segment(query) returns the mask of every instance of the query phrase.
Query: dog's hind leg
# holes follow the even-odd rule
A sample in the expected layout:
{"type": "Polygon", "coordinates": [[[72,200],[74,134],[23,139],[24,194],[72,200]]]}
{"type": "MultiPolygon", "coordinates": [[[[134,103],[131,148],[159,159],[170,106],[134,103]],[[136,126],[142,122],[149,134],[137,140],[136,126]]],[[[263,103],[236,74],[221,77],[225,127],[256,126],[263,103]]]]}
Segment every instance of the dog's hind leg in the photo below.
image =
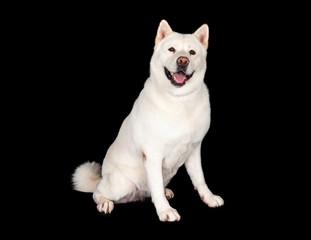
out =
{"type": "Polygon", "coordinates": [[[97,208],[99,212],[109,213],[113,210],[114,206],[114,202],[117,203],[123,203],[127,202],[127,196],[131,196],[136,190],[136,186],[125,176],[118,169],[114,168],[108,173],[104,173],[101,180],[98,184],[93,194],[93,198],[96,204],[97,204],[97,208]]]}

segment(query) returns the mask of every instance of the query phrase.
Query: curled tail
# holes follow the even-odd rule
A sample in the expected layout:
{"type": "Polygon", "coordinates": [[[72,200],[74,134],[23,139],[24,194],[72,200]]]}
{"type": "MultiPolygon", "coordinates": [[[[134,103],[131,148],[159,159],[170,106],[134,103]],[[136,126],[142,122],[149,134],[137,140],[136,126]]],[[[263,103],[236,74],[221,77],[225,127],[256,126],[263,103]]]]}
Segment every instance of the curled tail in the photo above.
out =
{"type": "Polygon", "coordinates": [[[78,191],[85,192],[94,192],[96,188],[97,183],[101,180],[101,165],[95,162],[87,162],[77,167],[73,175],[72,176],[73,188],[78,191]]]}

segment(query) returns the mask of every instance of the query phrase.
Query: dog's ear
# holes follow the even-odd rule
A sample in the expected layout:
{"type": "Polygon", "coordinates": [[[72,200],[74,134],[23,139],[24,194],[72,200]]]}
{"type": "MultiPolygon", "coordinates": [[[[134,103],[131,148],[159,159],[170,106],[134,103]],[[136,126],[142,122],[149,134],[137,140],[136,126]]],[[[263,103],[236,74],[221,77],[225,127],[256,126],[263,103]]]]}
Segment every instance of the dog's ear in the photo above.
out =
{"type": "Polygon", "coordinates": [[[207,24],[203,24],[194,34],[195,37],[203,44],[206,49],[208,48],[209,31],[208,25],[207,24]]]}
{"type": "Polygon", "coordinates": [[[162,20],[159,25],[157,32],[156,39],[155,37],[155,42],[156,44],[162,40],[170,34],[174,32],[172,30],[171,28],[166,20],[162,20]]]}

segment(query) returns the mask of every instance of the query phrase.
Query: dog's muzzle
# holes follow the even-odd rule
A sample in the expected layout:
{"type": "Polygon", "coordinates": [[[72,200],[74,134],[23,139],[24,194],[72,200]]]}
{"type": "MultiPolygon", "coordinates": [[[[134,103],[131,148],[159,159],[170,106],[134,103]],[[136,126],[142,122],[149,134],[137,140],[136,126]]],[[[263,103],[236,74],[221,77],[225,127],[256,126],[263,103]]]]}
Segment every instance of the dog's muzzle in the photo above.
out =
{"type": "Polygon", "coordinates": [[[186,74],[186,71],[190,61],[187,57],[179,57],[176,62],[177,66],[177,72],[173,72],[169,71],[165,66],[164,68],[165,74],[168,79],[169,80],[170,80],[173,85],[179,87],[183,86],[193,75],[194,71],[190,74],[186,74]]]}

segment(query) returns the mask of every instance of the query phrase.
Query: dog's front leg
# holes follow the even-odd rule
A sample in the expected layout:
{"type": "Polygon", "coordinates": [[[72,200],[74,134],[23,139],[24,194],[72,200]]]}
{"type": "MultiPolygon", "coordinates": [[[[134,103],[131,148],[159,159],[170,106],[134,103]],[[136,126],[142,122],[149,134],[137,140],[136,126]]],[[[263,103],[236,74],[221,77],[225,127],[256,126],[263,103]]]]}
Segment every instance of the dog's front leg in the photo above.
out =
{"type": "Polygon", "coordinates": [[[224,200],[219,196],[213,194],[208,187],[205,181],[204,174],[202,169],[201,160],[201,144],[194,149],[194,150],[188,159],[185,163],[185,166],[188,173],[191,179],[195,189],[197,190],[203,202],[207,204],[210,207],[218,207],[223,205],[224,204],[224,200]]]}
{"type": "Polygon", "coordinates": [[[162,158],[159,156],[146,155],[145,158],[145,166],[149,188],[151,193],[152,202],[154,203],[157,213],[159,217],[160,221],[180,221],[180,216],[177,211],[170,206],[165,196],[163,180],[162,171],[162,158]]]}

